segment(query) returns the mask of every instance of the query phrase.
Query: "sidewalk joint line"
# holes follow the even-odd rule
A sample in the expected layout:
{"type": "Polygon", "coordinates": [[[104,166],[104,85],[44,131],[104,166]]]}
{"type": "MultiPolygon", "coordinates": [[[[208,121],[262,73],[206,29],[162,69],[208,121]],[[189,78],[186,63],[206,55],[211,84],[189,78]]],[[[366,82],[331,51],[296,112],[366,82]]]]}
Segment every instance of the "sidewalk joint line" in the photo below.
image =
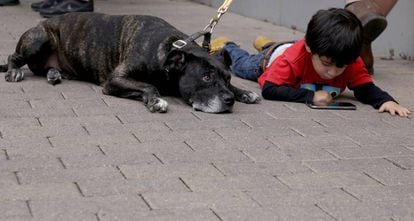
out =
{"type": "Polygon", "coordinates": [[[124,179],[127,180],[127,176],[126,176],[118,165],[114,167],[116,167],[116,168],[124,179]]]}
{"type": "Polygon", "coordinates": [[[224,172],[217,167],[214,163],[210,163],[215,169],[225,177],[227,176],[224,172]]]}
{"type": "Polygon", "coordinates": [[[71,109],[75,115],[76,117],[80,117],[79,116],[74,107],[71,108],[71,109]]]}
{"type": "Polygon", "coordinates": [[[33,212],[30,205],[30,200],[26,200],[25,203],[26,201],[26,205],[28,209],[30,216],[33,217],[33,212]]]}
{"type": "Polygon", "coordinates": [[[35,117],[35,118],[37,121],[40,127],[43,127],[43,125],[40,120],[40,117],[35,117]]]}
{"type": "Polygon", "coordinates": [[[254,198],[254,197],[249,194],[248,191],[244,190],[246,191],[242,191],[246,196],[247,194],[247,198],[248,196],[251,200],[259,205],[259,207],[263,207],[263,205],[255,199],[254,198]]]}
{"type": "Polygon", "coordinates": [[[244,120],[240,119],[240,121],[248,127],[248,128],[253,129],[253,126],[250,125],[246,122],[244,120]]]}
{"type": "Polygon", "coordinates": [[[65,100],[67,100],[67,98],[64,93],[65,92],[61,92],[62,98],[65,100]]]}
{"type": "Polygon", "coordinates": [[[375,181],[383,186],[387,186],[384,184],[379,180],[375,178],[366,172],[363,172],[363,174],[375,181]]]}
{"type": "Polygon", "coordinates": [[[333,219],[337,221],[338,219],[331,214],[327,211],[326,211],[322,208],[321,208],[317,203],[313,205],[322,211],[322,212],[326,214],[333,219]]]}
{"type": "Polygon", "coordinates": [[[164,125],[172,132],[173,132],[173,129],[165,122],[163,122],[164,125]]]}
{"type": "Polygon", "coordinates": [[[101,98],[102,102],[108,107],[110,107],[110,105],[106,102],[104,98],[101,98]]]}
{"type": "Polygon", "coordinates": [[[214,129],[211,130],[221,138],[224,140],[227,140],[225,138],[214,129]]]}
{"type": "Polygon", "coordinates": [[[218,221],[225,221],[211,208],[209,208],[212,213],[220,220],[218,221]]]}
{"type": "Polygon", "coordinates": [[[144,202],[151,212],[153,209],[149,203],[144,197],[142,194],[138,194],[139,196],[144,202]]]}
{"type": "Polygon", "coordinates": [[[194,148],[189,144],[188,145],[187,141],[184,141],[183,143],[194,152],[196,152],[194,148]]]}
{"type": "Polygon", "coordinates": [[[97,145],[97,147],[102,154],[106,156],[106,154],[104,150],[102,149],[101,145],[97,145]]]}
{"type": "Polygon", "coordinates": [[[64,163],[61,157],[57,157],[57,159],[61,165],[62,165],[63,169],[67,169],[66,165],[64,163]]]}
{"type": "Polygon", "coordinates": [[[115,118],[119,120],[118,121],[122,124],[125,124],[118,115],[115,115],[115,118]]]}
{"type": "Polygon", "coordinates": [[[363,201],[356,196],[345,189],[346,188],[341,187],[340,190],[349,195],[353,198],[354,198],[358,201],[361,202],[363,201]]]}
{"type": "Polygon", "coordinates": [[[29,99],[27,102],[32,110],[33,108],[34,110],[34,108],[31,102],[30,101],[29,99]]]}
{"type": "Polygon", "coordinates": [[[151,154],[162,164],[164,164],[164,162],[154,153],[151,154]]]}
{"type": "Polygon", "coordinates": [[[77,189],[83,198],[84,196],[85,198],[85,196],[80,187],[78,183],[76,182],[74,182],[75,185],[77,189]]]}
{"type": "Polygon", "coordinates": [[[386,158],[382,158],[385,160],[391,163],[395,166],[403,170],[406,170],[409,169],[401,165],[396,162],[392,161],[392,160],[385,157],[386,158]]]}
{"type": "Polygon", "coordinates": [[[3,135],[1,131],[0,132],[0,139],[3,139],[3,135]]]}
{"type": "Polygon", "coordinates": [[[16,180],[19,186],[20,184],[21,186],[21,181],[18,175],[18,171],[14,171],[13,173],[14,173],[16,180]]]}
{"type": "Polygon", "coordinates": [[[199,120],[202,121],[202,119],[197,115],[193,112],[190,112],[191,114],[199,120]]]}
{"type": "Polygon", "coordinates": [[[296,133],[300,136],[302,137],[306,137],[306,135],[302,133],[298,130],[294,128],[288,128],[295,133],[296,133]]]}
{"type": "Polygon", "coordinates": [[[194,192],[193,191],[184,180],[180,177],[178,177],[178,178],[190,192],[194,192]]]}
{"type": "Polygon", "coordinates": [[[82,125],[83,130],[84,129],[88,136],[90,136],[91,135],[87,128],[85,128],[87,127],[82,125]]]}
{"type": "Polygon", "coordinates": [[[286,186],[290,191],[292,189],[288,184],[283,181],[276,175],[272,176],[283,185],[286,186]]]}
{"type": "Polygon", "coordinates": [[[49,141],[48,142],[53,149],[54,147],[54,146],[50,139],[52,137],[48,136],[45,138],[49,141]]]}
{"type": "Polygon", "coordinates": [[[135,133],[131,133],[132,136],[140,143],[142,143],[142,141],[137,137],[135,133]]]}
{"type": "Polygon", "coordinates": [[[6,160],[10,160],[10,156],[8,154],[7,149],[3,149],[4,155],[5,153],[6,160]]]}

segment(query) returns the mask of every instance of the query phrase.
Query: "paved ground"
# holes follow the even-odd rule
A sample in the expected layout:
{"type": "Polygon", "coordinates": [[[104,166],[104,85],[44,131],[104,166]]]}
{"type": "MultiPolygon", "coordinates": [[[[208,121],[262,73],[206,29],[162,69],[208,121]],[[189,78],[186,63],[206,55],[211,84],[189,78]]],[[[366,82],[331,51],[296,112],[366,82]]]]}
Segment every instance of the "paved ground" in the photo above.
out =
{"type": "MultiPolygon", "coordinates": [[[[215,115],[195,112],[176,98],[168,98],[170,109],[168,114],[151,114],[138,102],[101,95],[101,87],[82,82],[66,81],[55,87],[48,85],[45,80],[28,74],[27,79],[19,83],[8,83],[0,77],[0,220],[213,220],[378,220],[397,221],[414,219],[414,120],[402,119],[379,113],[370,107],[354,101],[358,106],[358,111],[313,111],[302,104],[264,101],[257,105],[236,104],[232,114],[215,115]]],[[[190,34],[203,28],[214,14],[216,9],[186,1],[136,0],[96,1],[96,11],[114,14],[129,13],[143,13],[163,17],[185,32],[190,34]]],[[[223,18],[214,35],[227,35],[252,52],[251,42],[258,33],[284,40],[300,38],[302,34],[270,24],[228,13],[223,18]]],[[[414,63],[400,60],[384,60],[377,58],[375,79],[378,85],[390,92],[403,104],[414,110],[413,88],[414,80],[414,63]]],[[[24,0],[20,6],[0,8],[0,60],[2,64],[13,50],[20,35],[42,19],[29,9],[32,1],[24,0]]],[[[259,88],[255,83],[233,78],[234,84],[258,92],[259,88]]]]}

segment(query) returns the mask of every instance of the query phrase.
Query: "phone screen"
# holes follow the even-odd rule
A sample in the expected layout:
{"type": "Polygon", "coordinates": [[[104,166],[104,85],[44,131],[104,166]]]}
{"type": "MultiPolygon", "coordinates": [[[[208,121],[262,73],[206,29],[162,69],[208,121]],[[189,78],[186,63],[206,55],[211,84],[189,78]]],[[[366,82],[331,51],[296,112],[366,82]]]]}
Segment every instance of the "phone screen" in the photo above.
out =
{"type": "Polygon", "coordinates": [[[333,102],[325,106],[319,106],[311,104],[307,104],[310,108],[317,109],[329,109],[346,110],[356,110],[356,106],[354,104],[347,102],[333,102]]]}

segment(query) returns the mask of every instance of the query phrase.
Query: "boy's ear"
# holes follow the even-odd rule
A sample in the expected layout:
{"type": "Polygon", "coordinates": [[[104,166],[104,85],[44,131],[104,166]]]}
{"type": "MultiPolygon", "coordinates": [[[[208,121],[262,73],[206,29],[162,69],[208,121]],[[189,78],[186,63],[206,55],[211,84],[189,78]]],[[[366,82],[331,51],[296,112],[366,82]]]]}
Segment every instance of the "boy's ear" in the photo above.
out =
{"type": "Polygon", "coordinates": [[[311,53],[311,49],[310,48],[306,43],[305,41],[305,47],[307,52],[311,53]]]}
{"type": "Polygon", "coordinates": [[[176,71],[181,72],[184,70],[186,63],[186,56],[187,56],[185,52],[178,50],[172,50],[167,56],[167,57],[164,64],[165,69],[169,71],[176,71]]]}

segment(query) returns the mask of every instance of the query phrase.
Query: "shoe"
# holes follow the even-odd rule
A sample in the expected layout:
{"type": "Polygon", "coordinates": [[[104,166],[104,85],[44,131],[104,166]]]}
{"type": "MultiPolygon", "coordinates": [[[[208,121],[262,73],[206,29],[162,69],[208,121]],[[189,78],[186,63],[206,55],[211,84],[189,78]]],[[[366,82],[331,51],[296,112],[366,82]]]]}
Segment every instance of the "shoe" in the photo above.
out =
{"type": "Polygon", "coordinates": [[[219,37],[211,41],[210,48],[210,52],[211,54],[215,54],[219,53],[224,46],[231,41],[228,37],[219,37]]]}
{"type": "Polygon", "coordinates": [[[40,15],[46,18],[48,18],[68,13],[73,12],[92,12],[93,10],[93,0],[91,0],[87,2],[79,0],[65,0],[61,2],[52,7],[47,8],[39,10],[40,15]]]}
{"type": "Polygon", "coordinates": [[[259,36],[254,40],[253,45],[253,47],[259,52],[263,51],[264,48],[270,44],[272,44],[276,42],[272,39],[264,36],[259,36]]]}
{"type": "Polygon", "coordinates": [[[47,8],[52,7],[58,4],[64,0],[43,0],[45,1],[36,2],[31,4],[31,7],[33,11],[37,11],[42,10],[47,8]]]}
{"type": "Polygon", "coordinates": [[[19,0],[0,0],[0,6],[9,6],[16,5],[20,4],[19,0]]]}
{"type": "Polygon", "coordinates": [[[373,75],[373,67],[374,61],[371,46],[371,42],[375,40],[385,29],[387,26],[387,21],[380,5],[376,2],[372,0],[362,0],[349,4],[344,8],[349,11],[356,15],[356,16],[360,21],[363,27],[363,33],[364,39],[361,57],[364,62],[367,69],[373,75]]]}

